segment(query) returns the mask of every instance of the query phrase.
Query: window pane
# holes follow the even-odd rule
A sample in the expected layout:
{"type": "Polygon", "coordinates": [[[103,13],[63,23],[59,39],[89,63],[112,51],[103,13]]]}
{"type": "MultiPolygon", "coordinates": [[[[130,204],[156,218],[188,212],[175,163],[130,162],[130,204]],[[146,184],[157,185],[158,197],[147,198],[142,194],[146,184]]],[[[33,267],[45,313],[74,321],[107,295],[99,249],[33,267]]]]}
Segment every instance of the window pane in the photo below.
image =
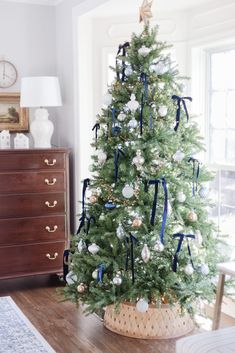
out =
{"type": "Polygon", "coordinates": [[[225,162],[226,142],[226,135],[224,130],[215,130],[211,129],[210,132],[210,150],[211,154],[210,157],[211,163],[224,164],[225,162]]]}
{"type": "MultiPolygon", "coordinates": [[[[228,92],[227,103],[227,124],[228,128],[235,128],[235,91],[230,91],[228,92]]],[[[235,74],[235,69],[234,72],[235,74]]]]}
{"type": "Polygon", "coordinates": [[[224,92],[214,92],[212,93],[211,102],[211,124],[213,128],[225,128],[226,126],[226,118],[225,120],[226,114],[226,93],[224,92]]]}
{"type": "Polygon", "coordinates": [[[226,55],[227,56],[227,60],[226,65],[224,68],[224,71],[228,71],[226,72],[227,78],[227,88],[230,89],[234,89],[235,87],[235,70],[230,69],[234,67],[235,57],[235,50],[229,50],[226,55]],[[227,70],[226,69],[227,67],[227,70]]]}
{"type": "MultiPolygon", "coordinates": [[[[227,66],[226,54],[223,52],[219,53],[216,53],[211,55],[211,62],[212,78],[211,82],[213,91],[214,90],[223,90],[227,88],[227,74],[226,70],[227,66]]],[[[227,68],[230,70],[230,67],[227,68]]]]}
{"type": "Polygon", "coordinates": [[[227,163],[231,164],[235,164],[235,130],[229,130],[227,134],[227,142],[226,159],[227,163]]]}

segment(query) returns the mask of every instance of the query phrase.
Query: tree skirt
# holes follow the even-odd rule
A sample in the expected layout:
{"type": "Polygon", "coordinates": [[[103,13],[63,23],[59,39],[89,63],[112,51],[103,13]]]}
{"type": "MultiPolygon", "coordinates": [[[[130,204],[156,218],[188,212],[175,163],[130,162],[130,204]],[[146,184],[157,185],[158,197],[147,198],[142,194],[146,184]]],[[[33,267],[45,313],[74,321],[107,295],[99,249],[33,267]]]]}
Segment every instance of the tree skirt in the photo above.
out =
{"type": "Polygon", "coordinates": [[[164,339],[180,337],[191,332],[194,328],[194,322],[188,314],[182,316],[181,313],[180,306],[176,304],[172,308],[168,305],[162,305],[159,309],[155,306],[151,305],[146,313],[141,313],[137,311],[135,305],[130,303],[122,303],[119,311],[115,310],[115,305],[108,306],[105,311],[104,322],[105,327],[114,332],[129,337],[145,339],[164,339]]]}
{"type": "Polygon", "coordinates": [[[10,297],[0,297],[0,352],[3,353],[56,353],[30,322],[10,297]]]}

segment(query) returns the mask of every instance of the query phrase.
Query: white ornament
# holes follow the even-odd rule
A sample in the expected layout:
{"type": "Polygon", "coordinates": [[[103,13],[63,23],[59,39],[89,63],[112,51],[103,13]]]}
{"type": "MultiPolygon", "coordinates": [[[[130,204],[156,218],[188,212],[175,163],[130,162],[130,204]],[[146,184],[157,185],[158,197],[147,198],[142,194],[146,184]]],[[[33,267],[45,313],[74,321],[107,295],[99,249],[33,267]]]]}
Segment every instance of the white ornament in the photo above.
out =
{"type": "Polygon", "coordinates": [[[123,227],[121,223],[119,223],[119,225],[117,229],[116,230],[116,234],[117,236],[120,240],[124,239],[125,235],[125,232],[123,227]]]}
{"type": "Polygon", "coordinates": [[[0,134],[0,148],[3,149],[9,149],[10,147],[10,134],[9,130],[3,130],[0,134]]]}
{"type": "Polygon", "coordinates": [[[22,133],[17,133],[15,138],[14,139],[14,148],[17,149],[28,149],[29,147],[29,138],[22,133]]]}
{"type": "Polygon", "coordinates": [[[198,247],[199,247],[201,246],[203,241],[201,232],[199,231],[201,230],[196,230],[194,234],[195,236],[195,241],[198,247]]]}
{"type": "Polygon", "coordinates": [[[150,261],[150,256],[151,254],[149,249],[147,245],[148,244],[144,244],[144,246],[141,252],[141,256],[144,262],[147,263],[148,263],[149,259],[150,261]]]}
{"type": "Polygon", "coordinates": [[[99,218],[99,220],[103,221],[104,219],[105,221],[105,217],[104,213],[102,213],[99,218]]]}
{"type": "Polygon", "coordinates": [[[125,114],[121,112],[117,117],[117,119],[121,122],[123,122],[126,118],[126,114],[125,114]]]}
{"type": "Polygon", "coordinates": [[[129,102],[126,104],[129,110],[132,110],[130,111],[134,112],[139,108],[139,104],[137,100],[136,99],[135,94],[131,94],[131,98],[129,102]]]}
{"type": "Polygon", "coordinates": [[[138,126],[138,124],[137,120],[133,118],[133,119],[130,120],[128,124],[128,127],[134,129],[138,126]]]}
{"type": "Polygon", "coordinates": [[[122,278],[118,275],[116,275],[113,279],[113,284],[119,286],[122,284],[122,278]]]}
{"type": "Polygon", "coordinates": [[[107,158],[107,156],[106,152],[103,151],[103,150],[99,150],[97,151],[98,163],[101,165],[103,165],[105,162],[107,158]]]}
{"type": "Polygon", "coordinates": [[[158,83],[158,87],[161,91],[162,90],[165,88],[165,82],[160,82],[158,83]]]}
{"type": "Polygon", "coordinates": [[[137,170],[140,170],[142,165],[143,165],[145,161],[141,154],[141,150],[137,150],[136,155],[136,157],[134,157],[132,162],[137,168],[137,170]]]}
{"type": "Polygon", "coordinates": [[[201,264],[200,268],[200,272],[204,275],[207,276],[208,275],[210,271],[208,265],[206,264],[201,264]]]}
{"type": "Polygon", "coordinates": [[[103,98],[103,104],[107,106],[111,105],[112,101],[112,95],[108,93],[104,95],[103,98]]]}
{"type": "Polygon", "coordinates": [[[157,252],[162,252],[164,250],[164,246],[161,242],[161,241],[158,240],[158,242],[157,240],[154,246],[154,250],[157,252]]]}
{"type": "Polygon", "coordinates": [[[168,110],[167,106],[160,106],[158,110],[158,115],[159,113],[160,117],[165,117],[167,115],[168,111],[168,110]]]}
{"type": "Polygon", "coordinates": [[[93,271],[92,274],[92,278],[96,280],[98,276],[98,270],[97,269],[93,271]]]}
{"type": "Polygon", "coordinates": [[[136,310],[141,313],[144,313],[148,311],[149,305],[147,301],[145,299],[141,298],[141,300],[140,298],[136,304],[136,310]]]}
{"type": "Polygon", "coordinates": [[[199,196],[202,198],[206,198],[208,194],[209,191],[208,188],[204,187],[201,187],[199,191],[199,196]]]}
{"type": "Polygon", "coordinates": [[[183,203],[184,203],[186,199],[186,195],[181,191],[179,193],[178,191],[177,198],[178,202],[183,203]]]}
{"type": "Polygon", "coordinates": [[[78,243],[77,248],[79,253],[81,253],[85,248],[85,244],[83,240],[81,238],[80,241],[78,243]]]}
{"type": "Polygon", "coordinates": [[[128,66],[125,70],[125,75],[128,76],[132,75],[133,71],[131,66],[128,66]]]}
{"type": "Polygon", "coordinates": [[[77,278],[76,274],[74,274],[71,270],[66,276],[66,281],[68,285],[70,285],[74,284],[77,280],[77,278]]]}
{"type": "Polygon", "coordinates": [[[192,275],[194,272],[194,270],[191,264],[189,264],[185,266],[184,271],[187,275],[192,275]]]}
{"type": "Polygon", "coordinates": [[[138,51],[139,55],[144,56],[142,57],[146,57],[151,51],[151,48],[147,48],[146,46],[142,46],[138,51]]]}
{"type": "Polygon", "coordinates": [[[134,190],[132,186],[127,184],[126,184],[124,188],[122,190],[122,194],[125,198],[129,199],[133,197],[134,193],[134,190]]]}
{"type": "Polygon", "coordinates": [[[173,156],[173,160],[176,162],[180,162],[184,159],[185,155],[182,151],[178,150],[173,156]]]}
{"type": "Polygon", "coordinates": [[[88,247],[88,251],[92,254],[94,255],[97,254],[100,249],[100,247],[94,243],[93,243],[88,247]]]}

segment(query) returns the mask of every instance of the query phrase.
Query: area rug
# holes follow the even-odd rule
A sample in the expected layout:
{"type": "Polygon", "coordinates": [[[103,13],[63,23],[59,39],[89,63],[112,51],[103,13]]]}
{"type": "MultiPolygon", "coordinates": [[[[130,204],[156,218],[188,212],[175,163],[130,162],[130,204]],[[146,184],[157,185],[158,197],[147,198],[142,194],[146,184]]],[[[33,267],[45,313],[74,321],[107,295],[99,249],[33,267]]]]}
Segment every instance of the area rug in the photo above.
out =
{"type": "Polygon", "coordinates": [[[15,303],[11,297],[0,297],[0,353],[56,353],[30,322],[27,318],[15,303]]]}

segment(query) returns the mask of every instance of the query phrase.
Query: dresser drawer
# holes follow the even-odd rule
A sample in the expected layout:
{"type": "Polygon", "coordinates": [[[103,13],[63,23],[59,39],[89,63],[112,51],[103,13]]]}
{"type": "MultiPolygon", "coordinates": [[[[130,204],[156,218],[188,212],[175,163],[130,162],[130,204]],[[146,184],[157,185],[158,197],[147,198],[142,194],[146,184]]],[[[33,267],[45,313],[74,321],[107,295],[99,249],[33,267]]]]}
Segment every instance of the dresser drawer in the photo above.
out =
{"type": "Polygon", "coordinates": [[[47,172],[30,172],[0,173],[0,193],[24,193],[43,192],[60,191],[64,191],[66,187],[65,182],[65,175],[63,171],[59,172],[55,171],[51,171],[47,172]]]}
{"type": "Polygon", "coordinates": [[[27,214],[27,217],[38,216],[47,216],[60,213],[66,213],[65,205],[66,205],[64,193],[46,193],[44,194],[38,194],[6,195],[0,195],[0,219],[11,218],[25,217],[27,214]]]}
{"type": "Polygon", "coordinates": [[[34,274],[60,272],[62,272],[63,262],[63,254],[65,247],[65,242],[59,242],[57,243],[51,243],[28,245],[22,246],[4,247],[0,248],[0,278],[4,278],[34,274]]]}
{"type": "Polygon", "coordinates": [[[0,167],[0,172],[5,170],[9,171],[14,170],[31,170],[44,169],[49,170],[64,169],[66,165],[66,153],[61,152],[57,151],[52,151],[30,150],[22,151],[13,150],[9,151],[0,151],[0,161],[1,159],[0,167]]]}
{"type": "Polygon", "coordinates": [[[42,242],[48,242],[61,241],[65,240],[65,234],[67,233],[66,220],[65,215],[60,215],[56,216],[42,217],[7,219],[0,219],[0,247],[6,245],[13,245],[29,243],[42,242]]]}

